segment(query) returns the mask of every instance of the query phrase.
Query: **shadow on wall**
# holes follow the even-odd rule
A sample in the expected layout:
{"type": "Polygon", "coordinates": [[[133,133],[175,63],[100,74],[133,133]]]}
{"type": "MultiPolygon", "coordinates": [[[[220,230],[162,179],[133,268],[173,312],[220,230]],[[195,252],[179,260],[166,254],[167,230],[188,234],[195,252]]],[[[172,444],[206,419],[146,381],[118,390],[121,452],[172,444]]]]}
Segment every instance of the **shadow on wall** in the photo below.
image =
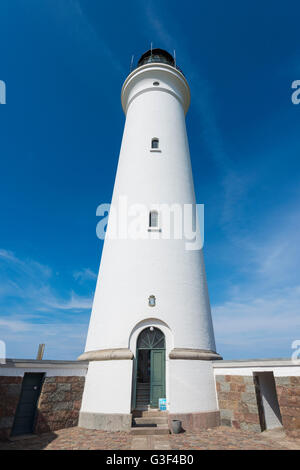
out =
{"type": "Polygon", "coordinates": [[[44,377],[44,374],[32,373],[25,373],[23,377],[0,377],[0,440],[7,440],[11,437],[17,438],[17,436],[29,435],[53,432],[60,429],[77,426],[78,422],[79,414],[84,386],[85,378],[81,376],[60,376],[44,377]]]}
{"type": "Polygon", "coordinates": [[[37,408],[37,412],[35,428],[36,433],[43,433],[71,427],[77,426],[78,422],[79,414],[85,379],[84,377],[72,376],[58,376],[56,377],[46,377],[43,384],[37,408]]]}
{"type": "Polygon", "coordinates": [[[16,438],[13,440],[7,440],[4,442],[0,442],[0,451],[3,450],[42,450],[46,448],[53,441],[58,437],[56,433],[50,433],[38,435],[31,435],[30,437],[22,438],[16,438]]]}
{"type": "Polygon", "coordinates": [[[0,381],[0,441],[8,439],[11,433],[12,425],[13,427],[14,418],[18,404],[22,386],[22,377],[13,377],[1,376],[0,381]]]}

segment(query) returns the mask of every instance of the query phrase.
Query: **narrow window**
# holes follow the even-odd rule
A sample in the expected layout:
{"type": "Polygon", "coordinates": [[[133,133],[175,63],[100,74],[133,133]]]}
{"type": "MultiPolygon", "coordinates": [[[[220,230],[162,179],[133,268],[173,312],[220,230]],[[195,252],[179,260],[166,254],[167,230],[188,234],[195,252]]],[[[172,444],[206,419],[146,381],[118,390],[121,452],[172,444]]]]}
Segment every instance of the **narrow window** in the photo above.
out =
{"type": "Polygon", "coordinates": [[[149,215],[149,227],[152,228],[158,228],[158,212],[156,211],[151,211],[149,215]]]}
{"type": "Polygon", "coordinates": [[[151,144],[151,148],[154,149],[158,149],[159,147],[159,139],[157,138],[153,138],[151,144]]]}

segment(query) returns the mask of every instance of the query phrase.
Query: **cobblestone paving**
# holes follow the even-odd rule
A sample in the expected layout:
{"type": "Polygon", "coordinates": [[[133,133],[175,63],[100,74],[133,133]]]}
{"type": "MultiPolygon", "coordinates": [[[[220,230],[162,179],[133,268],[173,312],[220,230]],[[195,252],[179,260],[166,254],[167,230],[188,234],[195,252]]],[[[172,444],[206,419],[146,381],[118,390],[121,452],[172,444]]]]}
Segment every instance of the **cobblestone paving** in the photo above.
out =
{"type": "Polygon", "coordinates": [[[203,431],[197,434],[184,433],[182,434],[165,436],[161,446],[158,439],[148,438],[144,437],[144,443],[142,443],[143,437],[142,435],[139,442],[135,441],[136,437],[124,432],[109,432],[90,430],[76,427],[74,428],[64,429],[50,433],[25,438],[7,442],[0,442],[0,450],[36,450],[40,449],[53,450],[79,450],[83,449],[100,450],[117,450],[150,449],[195,450],[227,450],[231,449],[240,450],[253,449],[261,450],[284,449],[300,449],[300,439],[287,440],[283,433],[281,438],[273,438],[271,434],[258,434],[234,429],[226,427],[221,427],[203,431]]]}
{"type": "MultiPolygon", "coordinates": [[[[192,434],[186,433],[170,436],[171,446],[172,450],[181,450],[185,449],[190,450],[272,450],[289,449],[290,447],[284,443],[285,439],[284,438],[280,444],[279,442],[266,437],[260,433],[254,433],[245,431],[237,430],[233,428],[225,427],[220,427],[213,429],[205,430],[197,434],[192,434]]],[[[298,441],[298,447],[300,450],[300,441],[298,441]]]]}
{"type": "Polygon", "coordinates": [[[14,450],[36,450],[38,449],[53,450],[126,450],[131,448],[132,435],[124,432],[110,432],[91,430],[75,427],[73,428],[63,429],[51,433],[43,434],[30,438],[14,440],[10,442],[0,443],[0,450],[14,450]]]}

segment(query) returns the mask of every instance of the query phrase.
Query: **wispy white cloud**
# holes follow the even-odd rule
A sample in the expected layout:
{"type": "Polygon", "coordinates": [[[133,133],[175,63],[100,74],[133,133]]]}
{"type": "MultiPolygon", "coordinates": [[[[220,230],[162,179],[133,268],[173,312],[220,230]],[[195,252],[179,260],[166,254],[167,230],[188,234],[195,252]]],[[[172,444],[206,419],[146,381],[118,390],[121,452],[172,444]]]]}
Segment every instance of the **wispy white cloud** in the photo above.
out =
{"type": "MultiPolygon", "coordinates": [[[[51,268],[32,259],[19,257],[14,253],[4,249],[0,249],[0,339],[6,341],[8,354],[15,356],[24,357],[28,356],[28,351],[35,350],[37,344],[47,339],[48,351],[54,354],[53,358],[59,358],[58,352],[64,353],[61,357],[70,357],[71,350],[79,354],[83,346],[92,300],[92,292],[87,295],[79,295],[73,290],[69,291],[61,289],[57,292],[57,279],[51,268]],[[54,346],[55,340],[64,343],[57,346],[56,352],[54,346]],[[67,344],[70,348],[68,351],[67,344]]],[[[85,277],[86,284],[92,280],[92,271],[87,269],[76,271],[85,277]]],[[[80,277],[78,273],[78,280],[72,281],[78,284],[80,277]]]]}
{"type": "Polygon", "coordinates": [[[192,90],[192,106],[199,116],[199,129],[201,129],[201,140],[205,143],[209,154],[213,160],[219,173],[219,177],[223,188],[223,194],[220,198],[220,203],[222,206],[221,224],[225,230],[231,230],[233,215],[236,215],[242,204],[253,182],[253,176],[247,175],[237,169],[225,150],[223,140],[222,133],[217,123],[216,108],[215,104],[216,96],[216,90],[213,90],[211,84],[204,75],[199,73],[199,67],[195,67],[191,53],[180,25],[173,17],[164,22],[160,4],[148,0],[147,2],[137,2],[143,10],[144,15],[147,20],[150,31],[153,31],[153,36],[159,40],[161,44],[172,52],[178,42],[178,38],[180,38],[180,53],[184,60],[185,65],[189,72],[190,82],[192,90]]]}
{"type": "Polygon", "coordinates": [[[5,341],[7,357],[20,358],[35,358],[38,350],[38,346],[41,342],[45,344],[45,350],[44,359],[54,359],[75,360],[83,351],[86,338],[88,323],[82,321],[78,322],[62,321],[60,323],[52,322],[37,323],[28,321],[24,322],[20,322],[13,318],[6,324],[0,322],[0,339],[5,341]]]}
{"type": "MultiPolygon", "coordinates": [[[[90,309],[92,300],[91,296],[79,296],[73,291],[65,293],[64,296],[58,294],[51,283],[52,271],[49,267],[31,259],[22,259],[18,257],[10,251],[2,249],[0,251],[0,277],[1,285],[0,289],[2,305],[5,305],[5,298],[9,298],[11,304],[11,298],[15,299],[17,303],[26,303],[26,308],[30,307],[33,311],[43,311],[52,309],[67,310],[90,309]]],[[[78,278],[85,276],[85,279],[92,279],[92,270],[86,269],[78,272],[78,278]]],[[[6,306],[6,310],[10,307],[6,306]]]]}
{"type": "MultiPolygon", "coordinates": [[[[171,51],[174,49],[175,44],[174,39],[171,34],[166,27],[162,22],[161,17],[155,14],[152,2],[146,1],[142,3],[147,21],[155,33],[155,37],[171,51]]],[[[155,44],[154,43],[153,47],[161,47],[155,44]]]]}
{"type": "Polygon", "coordinates": [[[161,42],[154,47],[166,47],[171,53],[180,39],[179,49],[189,76],[192,94],[192,105],[199,117],[199,125],[201,138],[205,145],[218,170],[223,192],[218,199],[222,207],[220,225],[224,231],[229,242],[222,250],[224,258],[229,257],[228,263],[232,268],[233,280],[224,294],[224,300],[212,307],[217,343],[231,354],[236,347],[237,356],[251,350],[260,355],[263,351],[272,356],[277,347],[288,355],[291,341],[299,330],[300,324],[299,306],[300,302],[298,273],[300,261],[299,239],[300,225],[298,208],[282,210],[266,217],[262,225],[254,230],[245,226],[246,216],[245,205],[248,201],[248,193],[257,181],[257,176],[248,171],[246,175],[235,164],[227,154],[222,134],[218,124],[216,101],[216,92],[203,74],[199,73],[199,67],[195,67],[188,45],[179,23],[173,17],[169,18],[156,2],[150,1],[140,3],[151,37],[161,42]]]}
{"type": "Polygon", "coordinates": [[[17,271],[22,272],[28,276],[33,277],[40,275],[44,278],[49,278],[52,274],[52,270],[47,266],[37,262],[37,261],[30,259],[26,259],[22,260],[16,257],[14,253],[8,250],[0,249],[0,260],[9,263],[14,270],[17,271]]]}
{"type": "Polygon", "coordinates": [[[219,351],[226,355],[229,351],[230,357],[247,357],[249,350],[252,357],[260,357],[264,354],[267,356],[280,357],[278,356],[290,357],[292,353],[292,342],[296,339],[300,339],[300,285],[294,286],[296,287],[280,289],[262,297],[259,297],[245,293],[245,296],[240,295],[238,299],[233,299],[220,305],[213,306],[213,314],[216,337],[219,351]]]}
{"type": "Polygon", "coordinates": [[[73,273],[73,275],[74,279],[80,282],[84,282],[86,281],[93,280],[97,279],[97,274],[94,272],[89,268],[85,268],[80,271],[77,271],[73,273]]]}
{"type": "Polygon", "coordinates": [[[4,328],[5,328],[13,332],[27,331],[30,329],[30,325],[24,321],[19,320],[10,318],[11,319],[4,319],[0,318],[0,325],[2,332],[4,328]]]}
{"type": "Polygon", "coordinates": [[[104,60],[116,73],[125,75],[126,71],[111,48],[108,44],[104,37],[100,36],[100,31],[96,30],[84,11],[79,0],[66,0],[62,3],[61,0],[57,0],[52,2],[53,7],[52,12],[58,25],[62,27],[64,34],[68,34],[76,44],[76,47],[80,48],[86,54],[92,55],[97,60],[104,60]]]}
{"type": "Polygon", "coordinates": [[[70,297],[68,300],[63,300],[59,301],[58,299],[53,298],[49,298],[44,302],[47,308],[55,309],[60,310],[82,310],[91,309],[92,305],[92,300],[91,296],[85,297],[76,295],[73,291],[70,297]]]}
{"type": "Polygon", "coordinates": [[[289,356],[291,352],[291,344],[293,340],[300,339],[300,295],[299,272],[300,258],[299,243],[300,223],[297,208],[289,212],[280,212],[267,222],[262,231],[257,230],[255,237],[246,239],[240,238],[237,242],[241,256],[239,258],[240,276],[231,287],[227,294],[227,300],[212,306],[217,342],[227,350],[228,345],[237,352],[247,350],[257,351],[261,356],[261,351],[265,350],[266,354],[275,356],[282,355],[289,356]]]}

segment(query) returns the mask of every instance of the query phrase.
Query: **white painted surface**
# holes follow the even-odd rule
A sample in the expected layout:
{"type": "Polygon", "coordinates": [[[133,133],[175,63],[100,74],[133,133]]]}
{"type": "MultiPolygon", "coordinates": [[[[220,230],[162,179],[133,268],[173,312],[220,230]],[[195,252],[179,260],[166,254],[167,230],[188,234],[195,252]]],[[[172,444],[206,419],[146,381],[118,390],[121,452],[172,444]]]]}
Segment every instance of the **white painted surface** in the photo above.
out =
{"type": "MultiPolygon", "coordinates": [[[[135,325],[148,318],[153,316],[168,324],[173,335],[174,347],[185,347],[215,350],[215,345],[202,251],[186,251],[185,240],[168,240],[158,239],[138,240],[105,239],[85,351],[109,348],[128,347],[130,334],[135,325]],[[152,293],[156,298],[156,307],[148,307],[148,298],[152,293]]],[[[159,203],[195,203],[193,182],[183,106],[173,94],[166,92],[164,87],[185,96],[181,101],[186,101],[189,94],[188,88],[181,74],[171,67],[162,64],[154,68],[145,66],[139,72],[139,80],[134,80],[134,72],[125,90],[128,96],[135,96],[128,108],[112,202],[117,207],[120,196],[127,196],[129,204],[143,203],[149,205],[159,203]],[[153,155],[150,151],[151,138],[155,136],[159,138],[162,153],[153,155]],[[160,82],[160,87],[152,87],[155,80],[160,82]]],[[[113,221],[109,219],[108,234],[113,230],[113,221]]],[[[160,226],[164,231],[164,220],[160,226]]]]}
{"type": "Polygon", "coordinates": [[[235,375],[248,376],[252,376],[254,372],[273,372],[275,377],[296,376],[300,376],[300,365],[289,366],[285,365],[279,366],[256,366],[254,365],[250,367],[218,367],[214,364],[214,375],[235,375]]]}
{"type": "Polygon", "coordinates": [[[277,395],[274,378],[272,373],[259,373],[258,376],[259,384],[264,412],[266,427],[266,429],[271,429],[275,428],[282,427],[281,415],[278,402],[277,395]]]}
{"type": "MultiPolygon", "coordinates": [[[[194,348],[215,350],[215,344],[202,250],[186,251],[186,240],[160,239],[105,239],[93,305],[85,351],[113,348],[130,348],[135,355],[137,335],[141,325],[151,324],[160,327],[157,321],[163,326],[167,344],[166,384],[167,400],[175,413],[188,394],[191,408],[207,410],[206,404],[216,397],[203,399],[207,380],[201,375],[201,399],[196,398],[196,392],[189,394],[189,387],[194,388],[193,372],[189,373],[191,367],[202,370],[200,364],[187,365],[188,361],[184,361],[185,366],[180,367],[178,361],[171,369],[167,353],[173,348],[194,348]],[[171,389],[179,381],[189,380],[185,387],[176,391],[173,406],[171,389]],[[156,307],[150,307],[147,300],[150,295],[156,295],[156,307]],[[184,380],[179,378],[185,369],[184,380]],[[171,378],[174,370],[176,378],[171,378]]],[[[112,205],[117,209],[120,199],[126,195],[128,204],[145,204],[151,210],[153,204],[196,204],[185,120],[185,113],[189,107],[190,94],[187,82],[180,72],[166,64],[147,64],[132,72],[126,80],[122,89],[122,103],[126,119],[112,201],[112,205]],[[159,138],[159,152],[151,152],[152,137],[159,138]],[[158,87],[153,86],[154,81],[161,83],[158,87]]],[[[91,392],[92,388],[102,386],[103,381],[90,371],[95,369],[89,369],[86,386],[91,390],[83,395],[83,409],[96,407],[103,412],[116,411],[116,402],[112,409],[108,400],[100,400],[98,391],[91,392]],[[93,405],[86,402],[92,397],[93,405]],[[92,376],[96,381],[92,385],[92,376]]],[[[110,361],[103,365],[109,385],[119,380],[122,367],[126,368],[126,388],[128,383],[126,360],[117,369],[115,361],[110,361]]],[[[110,217],[106,234],[114,233],[115,228],[114,219],[110,217]]],[[[166,230],[166,219],[159,217],[161,231],[166,230]]],[[[148,219],[143,230],[148,235],[148,219]]],[[[206,393],[211,394],[211,387],[207,386],[206,393]]],[[[122,385],[118,395],[124,394],[122,385]]],[[[215,410],[215,405],[208,405],[215,410]]],[[[156,232],[152,237],[158,237],[156,232]]]]}
{"type": "Polygon", "coordinates": [[[10,376],[12,377],[19,376],[23,377],[25,373],[45,373],[46,377],[57,376],[85,376],[87,372],[88,365],[83,366],[79,362],[74,364],[74,366],[70,365],[63,367],[64,366],[59,367],[54,364],[48,364],[43,365],[28,362],[28,364],[17,364],[12,367],[6,366],[4,365],[0,366],[0,376],[10,376]]]}
{"type": "Polygon", "coordinates": [[[210,361],[188,360],[170,360],[170,405],[169,409],[170,413],[182,413],[205,412],[218,410],[215,388],[215,384],[212,365],[210,361]]]}
{"type": "Polygon", "coordinates": [[[96,361],[90,362],[86,379],[82,402],[81,412],[104,413],[112,413],[129,414],[131,411],[131,394],[132,372],[132,366],[133,362],[130,360],[114,360],[112,361],[96,361]]]}

